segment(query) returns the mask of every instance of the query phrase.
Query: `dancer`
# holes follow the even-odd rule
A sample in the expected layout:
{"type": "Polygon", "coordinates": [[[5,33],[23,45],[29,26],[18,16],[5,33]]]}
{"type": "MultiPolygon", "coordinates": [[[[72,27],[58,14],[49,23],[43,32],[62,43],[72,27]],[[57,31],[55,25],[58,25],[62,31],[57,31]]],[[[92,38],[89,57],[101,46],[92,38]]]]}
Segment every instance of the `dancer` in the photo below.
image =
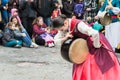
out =
{"type": "Polygon", "coordinates": [[[93,29],[86,24],[82,21],[75,19],[67,19],[66,16],[62,15],[53,20],[52,25],[53,23],[53,28],[55,28],[61,31],[61,36],[59,32],[58,33],[60,37],[59,38],[57,34],[55,37],[54,40],[57,45],[58,42],[62,44],[64,41],[71,37],[76,38],[82,38],[86,40],[88,45],[89,51],[87,58],[82,64],[74,64],[73,68],[73,72],[72,76],[73,80],[119,80],[120,78],[120,67],[119,62],[115,54],[107,40],[104,36],[104,35],[100,33],[96,30],[93,29]],[[64,36],[62,35],[64,31],[68,31],[69,29],[69,31],[66,36],[64,36]]]}

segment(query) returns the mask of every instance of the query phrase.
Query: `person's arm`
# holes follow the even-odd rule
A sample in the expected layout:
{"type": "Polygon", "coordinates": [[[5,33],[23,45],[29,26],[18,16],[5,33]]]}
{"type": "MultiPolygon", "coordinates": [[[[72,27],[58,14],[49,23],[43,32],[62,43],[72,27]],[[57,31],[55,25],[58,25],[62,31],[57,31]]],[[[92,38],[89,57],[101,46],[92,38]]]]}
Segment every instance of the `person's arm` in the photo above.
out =
{"type": "Polygon", "coordinates": [[[92,36],[93,42],[93,44],[95,48],[99,48],[101,45],[99,39],[99,32],[93,29],[91,28],[93,27],[90,27],[86,24],[84,22],[80,22],[77,27],[79,31],[80,32],[89,36],[92,36]]]}
{"type": "MultiPolygon", "coordinates": [[[[118,0],[116,0],[115,3],[116,4],[111,6],[113,7],[109,9],[108,7],[109,11],[109,13],[113,15],[118,14],[112,10],[116,9],[114,8],[120,8],[120,1],[118,0]]],[[[118,10],[117,12],[119,12],[118,10]]]]}
{"type": "Polygon", "coordinates": [[[37,25],[36,25],[33,26],[33,31],[37,34],[39,35],[45,33],[47,31],[41,30],[40,29],[37,25]]]}
{"type": "Polygon", "coordinates": [[[54,41],[55,45],[61,45],[63,41],[63,39],[65,36],[63,32],[59,31],[58,32],[54,37],[54,41]]]}
{"type": "Polygon", "coordinates": [[[17,30],[14,30],[14,33],[15,37],[25,37],[26,35],[26,34],[21,32],[17,30]]]}
{"type": "Polygon", "coordinates": [[[54,42],[56,45],[60,45],[66,40],[69,38],[72,38],[72,34],[70,32],[66,33],[61,32],[63,31],[58,31],[58,32],[54,37],[54,42]]]}
{"type": "Polygon", "coordinates": [[[63,2],[63,7],[64,11],[68,14],[72,14],[73,12],[74,11],[70,11],[67,6],[67,5],[66,1],[64,4],[63,2]]]}
{"type": "Polygon", "coordinates": [[[5,6],[0,5],[0,10],[6,10],[9,9],[5,6]]]}
{"type": "Polygon", "coordinates": [[[97,14],[97,15],[99,18],[104,15],[100,14],[104,11],[105,11],[105,9],[107,5],[107,1],[105,0],[104,3],[99,10],[97,14]]]}
{"type": "Polygon", "coordinates": [[[120,8],[116,7],[113,7],[112,9],[113,13],[117,15],[118,14],[120,14],[120,8]]]}
{"type": "Polygon", "coordinates": [[[3,34],[3,36],[5,40],[10,41],[15,40],[12,36],[11,38],[10,30],[6,29],[3,34]]]}
{"type": "Polygon", "coordinates": [[[75,4],[74,8],[74,12],[77,17],[79,13],[78,9],[79,8],[75,6],[78,4],[75,4]]]}

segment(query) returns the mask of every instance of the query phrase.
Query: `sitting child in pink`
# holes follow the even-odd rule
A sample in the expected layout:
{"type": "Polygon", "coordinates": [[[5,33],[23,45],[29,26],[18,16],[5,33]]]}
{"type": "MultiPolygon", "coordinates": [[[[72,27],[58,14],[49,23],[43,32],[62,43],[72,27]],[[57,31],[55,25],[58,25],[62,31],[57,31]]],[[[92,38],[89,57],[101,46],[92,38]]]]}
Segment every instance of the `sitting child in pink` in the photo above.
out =
{"type": "Polygon", "coordinates": [[[35,41],[36,43],[40,45],[43,44],[48,46],[49,47],[54,47],[54,41],[53,36],[52,36],[50,27],[47,27],[43,22],[43,18],[41,17],[39,17],[35,19],[33,23],[33,29],[35,41]],[[41,39],[43,43],[41,43],[40,44],[41,39]],[[44,42],[45,40],[45,44],[44,42]],[[44,41],[43,42],[43,40],[44,40],[44,41]],[[38,43],[38,42],[39,42],[39,43],[38,43]]]}

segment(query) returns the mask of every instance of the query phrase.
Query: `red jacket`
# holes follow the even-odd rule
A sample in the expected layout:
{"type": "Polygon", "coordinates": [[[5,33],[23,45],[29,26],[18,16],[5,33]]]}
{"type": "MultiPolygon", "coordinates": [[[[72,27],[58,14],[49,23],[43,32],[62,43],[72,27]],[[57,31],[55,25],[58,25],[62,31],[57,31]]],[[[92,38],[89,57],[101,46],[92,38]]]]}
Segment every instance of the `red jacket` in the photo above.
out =
{"type": "Polygon", "coordinates": [[[40,28],[46,28],[47,27],[46,24],[41,25],[43,26],[37,26],[39,25],[35,24],[33,26],[33,36],[35,37],[46,32],[45,30],[41,30],[40,28]]]}

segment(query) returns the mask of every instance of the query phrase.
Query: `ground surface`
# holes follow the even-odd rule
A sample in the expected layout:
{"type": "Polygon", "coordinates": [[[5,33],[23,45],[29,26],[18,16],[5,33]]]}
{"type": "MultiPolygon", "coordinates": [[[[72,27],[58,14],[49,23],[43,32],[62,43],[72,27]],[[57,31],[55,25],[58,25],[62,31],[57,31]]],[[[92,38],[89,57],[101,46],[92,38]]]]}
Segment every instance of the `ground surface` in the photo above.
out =
{"type": "MultiPolygon", "coordinates": [[[[52,48],[43,47],[41,46],[37,49],[30,48],[26,48],[24,47],[20,49],[12,48],[8,48],[1,46],[0,47],[0,80],[72,80],[71,76],[72,72],[72,64],[64,60],[63,59],[60,54],[60,49],[58,47],[52,48]]],[[[117,55],[119,58],[120,56],[119,54],[118,54],[117,55]]]]}

